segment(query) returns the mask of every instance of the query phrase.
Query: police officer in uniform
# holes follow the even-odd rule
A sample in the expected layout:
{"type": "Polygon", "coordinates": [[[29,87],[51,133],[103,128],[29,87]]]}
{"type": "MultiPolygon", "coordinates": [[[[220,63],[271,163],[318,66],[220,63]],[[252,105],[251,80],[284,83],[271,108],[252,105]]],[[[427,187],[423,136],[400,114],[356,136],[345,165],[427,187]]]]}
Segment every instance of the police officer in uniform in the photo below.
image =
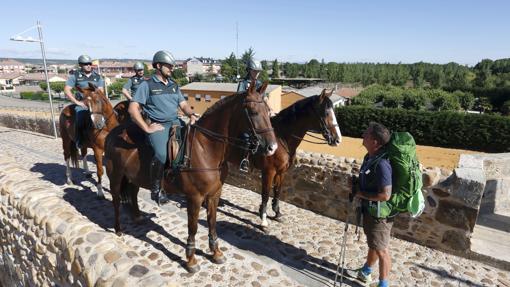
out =
{"type": "Polygon", "coordinates": [[[132,101],[132,97],[135,95],[136,91],[141,83],[145,81],[144,74],[144,66],[142,62],[136,62],[133,67],[135,74],[133,77],[131,77],[123,87],[122,91],[123,95],[128,99],[126,100],[132,101]]]}
{"type": "Polygon", "coordinates": [[[148,136],[150,144],[154,151],[154,157],[151,163],[151,180],[153,181],[151,189],[151,198],[160,204],[168,203],[169,199],[165,194],[161,192],[161,181],[163,177],[164,167],[167,160],[167,145],[170,135],[170,130],[173,125],[180,125],[181,123],[177,116],[179,107],[189,119],[192,124],[198,117],[192,110],[183,96],[177,84],[171,78],[172,69],[175,65],[175,60],[171,53],[167,51],[157,51],[153,58],[152,65],[156,71],[155,75],[140,84],[129,106],[129,112],[132,119],[148,136]],[[147,124],[142,117],[141,113],[142,109],[150,120],[150,124],[147,124]]]}
{"type": "Polygon", "coordinates": [[[262,70],[261,62],[252,58],[246,63],[247,65],[246,69],[247,73],[243,80],[238,84],[237,92],[242,92],[247,91],[249,87],[252,80],[256,80],[256,88],[258,89],[261,87],[262,83],[258,78],[259,75],[262,70]]]}
{"type": "MultiPolygon", "coordinates": [[[[263,69],[261,64],[258,60],[251,58],[247,63],[247,68],[246,66],[247,73],[243,80],[238,84],[237,92],[243,92],[248,90],[250,86],[252,81],[255,80],[256,87],[257,91],[262,85],[262,82],[257,79],[263,69]]],[[[239,169],[244,172],[249,172],[249,161],[248,159],[249,155],[249,151],[245,151],[243,158],[245,158],[241,161],[239,169]]],[[[249,134],[243,133],[240,137],[245,141],[247,146],[249,145],[249,134]]],[[[264,93],[263,98],[266,103],[268,102],[268,96],[264,93]]],[[[271,116],[275,115],[272,110],[268,104],[269,111],[271,116]]]]}
{"type": "Polygon", "coordinates": [[[86,119],[90,114],[87,107],[83,101],[83,95],[78,91],[73,96],[72,88],[79,87],[84,89],[89,87],[89,82],[95,84],[99,89],[103,91],[104,81],[99,74],[92,69],[92,59],[87,55],[81,55],[78,59],[80,69],[76,71],[72,76],[71,74],[65,84],[64,93],[72,103],[76,104],[75,108],[75,142],[78,147],[82,146],[84,139],[84,132],[86,128],[85,124],[87,123],[86,119]]]}

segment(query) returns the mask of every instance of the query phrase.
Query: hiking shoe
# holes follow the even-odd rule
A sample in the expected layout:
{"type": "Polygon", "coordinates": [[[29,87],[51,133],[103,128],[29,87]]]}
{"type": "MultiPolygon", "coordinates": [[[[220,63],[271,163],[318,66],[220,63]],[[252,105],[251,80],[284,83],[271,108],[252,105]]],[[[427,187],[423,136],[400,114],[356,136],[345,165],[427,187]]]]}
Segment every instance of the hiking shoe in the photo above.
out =
{"type": "Polygon", "coordinates": [[[347,269],[344,271],[347,276],[349,277],[358,279],[361,282],[368,286],[372,281],[371,276],[371,274],[365,274],[362,270],[362,268],[358,268],[360,269],[351,270],[347,269]]]}

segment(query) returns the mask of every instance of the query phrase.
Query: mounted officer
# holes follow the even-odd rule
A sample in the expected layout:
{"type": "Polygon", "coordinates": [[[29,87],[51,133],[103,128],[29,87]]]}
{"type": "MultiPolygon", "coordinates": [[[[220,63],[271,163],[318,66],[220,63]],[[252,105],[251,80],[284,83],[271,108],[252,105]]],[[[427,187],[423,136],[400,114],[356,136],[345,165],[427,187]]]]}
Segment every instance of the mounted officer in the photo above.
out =
{"type": "Polygon", "coordinates": [[[73,75],[70,75],[65,85],[64,92],[70,101],[76,105],[74,108],[75,112],[75,142],[78,147],[82,146],[84,139],[84,133],[87,127],[86,128],[87,118],[91,115],[83,101],[83,95],[78,91],[73,95],[72,89],[78,87],[84,89],[89,87],[89,82],[93,83],[99,89],[104,92],[104,81],[101,76],[92,69],[92,59],[87,55],[82,55],[78,57],[78,62],[80,69],[76,71],[73,75]]]}
{"type": "Polygon", "coordinates": [[[159,51],[154,54],[152,65],[156,72],[153,76],[140,84],[129,106],[129,112],[132,120],[147,134],[150,144],[154,151],[154,156],[151,163],[151,178],[153,181],[151,191],[151,198],[160,204],[168,203],[169,199],[165,194],[161,192],[161,181],[163,177],[164,167],[167,160],[167,144],[169,140],[172,126],[182,124],[178,117],[178,109],[180,108],[186,116],[190,118],[191,125],[199,118],[193,111],[184,98],[177,84],[171,78],[173,69],[175,65],[175,60],[171,53],[167,51],[159,51]],[[141,114],[142,109],[147,116],[150,124],[146,123],[141,114]]]}
{"type": "Polygon", "coordinates": [[[135,94],[140,84],[146,80],[144,77],[144,66],[142,62],[136,62],[133,67],[134,72],[135,70],[135,75],[128,79],[127,83],[123,86],[122,91],[123,95],[128,99],[126,100],[132,101],[132,98],[135,94]]]}

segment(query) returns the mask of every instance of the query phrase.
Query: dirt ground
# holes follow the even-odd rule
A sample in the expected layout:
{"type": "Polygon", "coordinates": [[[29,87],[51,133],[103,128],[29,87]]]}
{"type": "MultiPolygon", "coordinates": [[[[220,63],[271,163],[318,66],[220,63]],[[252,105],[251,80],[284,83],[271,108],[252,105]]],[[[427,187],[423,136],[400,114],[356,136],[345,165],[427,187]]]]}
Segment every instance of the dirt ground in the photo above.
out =
{"type": "MultiPolygon", "coordinates": [[[[481,153],[479,152],[466,150],[443,148],[428,146],[418,146],[417,148],[418,158],[422,165],[426,167],[440,167],[450,169],[457,167],[460,156],[460,154],[466,154],[481,153]]],[[[298,148],[306,151],[331,154],[338,156],[348,157],[362,159],[366,153],[366,150],[362,144],[362,139],[358,138],[342,137],[342,142],[337,148],[322,144],[314,144],[303,142],[301,144],[298,148]]],[[[306,137],[306,139],[313,141],[318,141],[312,138],[306,137]]]]}

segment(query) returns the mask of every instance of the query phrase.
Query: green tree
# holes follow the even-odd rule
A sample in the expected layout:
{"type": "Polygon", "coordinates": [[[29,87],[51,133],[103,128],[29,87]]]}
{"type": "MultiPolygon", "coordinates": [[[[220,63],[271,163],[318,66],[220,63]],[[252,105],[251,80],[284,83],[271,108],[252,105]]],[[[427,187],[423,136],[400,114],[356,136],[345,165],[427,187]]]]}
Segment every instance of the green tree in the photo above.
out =
{"type": "Polygon", "coordinates": [[[108,91],[113,95],[119,96],[121,95],[123,86],[126,84],[127,80],[128,79],[119,79],[109,85],[108,87],[108,91]]]}
{"type": "Polygon", "coordinates": [[[408,90],[403,93],[402,107],[409,110],[424,110],[426,106],[426,98],[422,90],[418,90],[412,91],[413,90],[408,90]]]}
{"type": "Polygon", "coordinates": [[[437,97],[432,100],[432,105],[434,106],[434,110],[439,111],[448,111],[459,110],[460,108],[460,104],[457,98],[455,97],[451,94],[446,92],[441,92],[437,97]]]}
{"type": "Polygon", "coordinates": [[[278,59],[275,59],[272,64],[272,71],[271,78],[279,78],[280,73],[279,64],[277,60],[278,59]]]}
{"type": "MultiPolygon", "coordinates": [[[[65,82],[50,82],[50,89],[55,92],[58,93],[64,92],[63,91],[65,86],[65,82]]],[[[39,85],[40,88],[45,91],[47,90],[47,86],[46,82],[40,82],[39,85]]]]}
{"type": "Polygon", "coordinates": [[[475,101],[475,99],[474,95],[470,92],[463,92],[458,90],[453,93],[453,96],[457,98],[459,102],[462,109],[466,110],[470,110],[473,106],[475,101]]]}

